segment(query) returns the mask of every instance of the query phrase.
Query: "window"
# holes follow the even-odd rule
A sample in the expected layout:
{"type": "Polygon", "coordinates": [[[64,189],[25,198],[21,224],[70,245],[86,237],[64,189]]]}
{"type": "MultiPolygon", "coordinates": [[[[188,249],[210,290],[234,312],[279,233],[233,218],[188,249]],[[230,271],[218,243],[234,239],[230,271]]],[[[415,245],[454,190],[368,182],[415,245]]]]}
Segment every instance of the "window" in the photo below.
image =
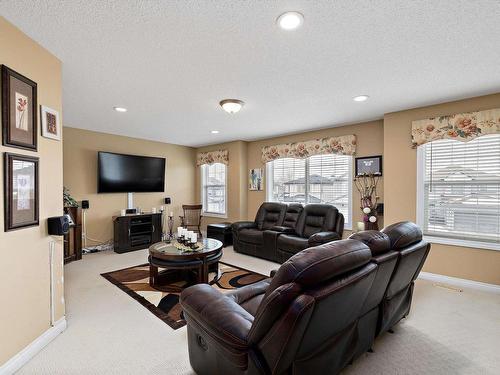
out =
{"type": "Polygon", "coordinates": [[[325,203],[335,205],[344,216],[346,229],[351,229],[351,195],[352,189],[351,185],[352,175],[352,156],[331,154],[317,155],[304,159],[285,158],[272,161],[267,163],[267,200],[289,203],[325,203]]]}
{"type": "Polygon", "coordinates": [[[500,135],[486,135],[465,143],[453,140],[440,140],[428,143],[418,148],[418,222],[422,227],[425,235],[430,236],[431,241],[467,246],[488,248],[500,250],[500,135]]]}
{"type": "Polygon", "coordinates": [[[201,166],[202,190],[202,197],[203,213],[208,216],[226,216],[226,195],[226,165],[221,163],[205,164],[201,166]]]}

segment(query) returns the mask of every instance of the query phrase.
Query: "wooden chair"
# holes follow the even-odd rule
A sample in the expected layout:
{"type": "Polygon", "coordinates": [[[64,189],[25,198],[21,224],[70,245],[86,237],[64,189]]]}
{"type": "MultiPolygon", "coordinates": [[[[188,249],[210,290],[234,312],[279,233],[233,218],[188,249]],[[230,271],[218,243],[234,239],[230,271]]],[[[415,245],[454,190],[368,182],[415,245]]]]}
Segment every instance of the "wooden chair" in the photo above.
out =
{"type": "Polygon", "coordinates": [[[202,209],[202,205],[182,205],[182,207],[184,214],[183,216],[179,216],[181,221],[181,226],[189,229],[191,228],[197,232],[200,236],[202,235],[200,227],[201,223],[202,214],[201,216],[202,209]]]}

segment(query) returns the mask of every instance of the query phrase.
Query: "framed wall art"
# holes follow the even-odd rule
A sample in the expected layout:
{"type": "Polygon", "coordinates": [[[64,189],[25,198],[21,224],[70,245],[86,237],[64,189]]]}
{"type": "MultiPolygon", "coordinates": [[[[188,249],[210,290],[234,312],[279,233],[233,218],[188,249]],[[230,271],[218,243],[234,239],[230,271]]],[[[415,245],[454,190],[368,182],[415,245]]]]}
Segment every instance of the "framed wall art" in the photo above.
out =
{"type": "Polygon", "coordinates": [[[377,156],[363,157],[355,158],[355,176],[357,177],[365,175],[370,175],[370,174],[378,176],[382,176],[382,155],[377,156]]]}
{"type": "Polygon", "coordinates": [[[4,208],[5,214],[4,218],[5,225],[4,227],[5,231],[9,231],[39,225],[39,158],[30,156],[8,153],[4,153],[4,208]]]}
{"type": "Polygon", "coordinates": [[[251,169],[249,175],[249,190],[254,191],[259,191],[263,190],[263,169],[261,168],[257,168],[255,169],[251,169]]]}
{"type": "Polygon", "coordinates": [[[1,91],[2,131],[2,144],[6,146],[14,147],[37,151],[37,84],[28,78],[16,72],[4,65],[1,65],[1,91]]]}
{"type": "Polygon", "coordinates": [[[41,105],[41,116],[42,136],[48,138],[57,140],[61,140],[60,124],[59,119],[59,112],[55,110],[45,106],[41,105]]]}

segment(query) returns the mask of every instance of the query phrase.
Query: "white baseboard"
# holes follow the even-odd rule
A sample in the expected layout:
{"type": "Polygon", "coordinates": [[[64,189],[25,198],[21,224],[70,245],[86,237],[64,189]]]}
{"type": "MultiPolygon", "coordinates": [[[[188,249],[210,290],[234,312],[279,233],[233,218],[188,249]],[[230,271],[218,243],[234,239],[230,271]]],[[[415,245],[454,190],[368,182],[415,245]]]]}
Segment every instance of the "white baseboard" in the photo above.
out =
{"type": "Polygon", "coordinates": [[[65,330],[67,325],[65,316],[57,321],[54,325],[46,331],[13,357],[0,367],[0,375],[9,375],[13,374],[17,371],[24,365],[32,359],[32,358],[61,333],[65,330]]]}
{"type": "Polygon", "coordinates": [[[438,283],[446,284],[462,288],[474,289],[476,290],[498,294],[500,294],[500,285],[490,284],[471,280],[459,278],[436,274],[425,272],[420,272],[418,278],[425,280],[438,283]]]}

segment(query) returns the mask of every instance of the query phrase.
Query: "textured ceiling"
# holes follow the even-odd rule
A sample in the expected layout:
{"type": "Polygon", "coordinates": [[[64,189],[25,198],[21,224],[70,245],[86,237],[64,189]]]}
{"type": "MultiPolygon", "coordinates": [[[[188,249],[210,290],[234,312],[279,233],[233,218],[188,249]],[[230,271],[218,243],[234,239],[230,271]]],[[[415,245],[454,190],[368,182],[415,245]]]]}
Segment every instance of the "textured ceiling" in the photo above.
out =
{"type": "Polygon", "coordinates": [[[380,118],[388,112],[500,91],[500,2],[496,0],[452,0],[406,1],[397,0],[257,1],[106,1],[84,0],[52,1],[0,0],[0,13],[63,61],[64,125],[69,126],[186,145],[195,146],[238,139],[248,140],[380,118]],[[298,10],[306,16],[303,27],[290,33],[276,27],[275,19],[286,10],[298,10]],[[225,98],[238,98],[247,102],[242,112],[230,116],[219,108],[218,101],[225,98]],[[370,100],[363,103],[352,102],[352,96],[370,94],[370,100]],[[125,114],[112,111],[113,105],[129,108],[125,114]],[[220,130],[220,135],[209,134],[212,129],[220,130]]]}

